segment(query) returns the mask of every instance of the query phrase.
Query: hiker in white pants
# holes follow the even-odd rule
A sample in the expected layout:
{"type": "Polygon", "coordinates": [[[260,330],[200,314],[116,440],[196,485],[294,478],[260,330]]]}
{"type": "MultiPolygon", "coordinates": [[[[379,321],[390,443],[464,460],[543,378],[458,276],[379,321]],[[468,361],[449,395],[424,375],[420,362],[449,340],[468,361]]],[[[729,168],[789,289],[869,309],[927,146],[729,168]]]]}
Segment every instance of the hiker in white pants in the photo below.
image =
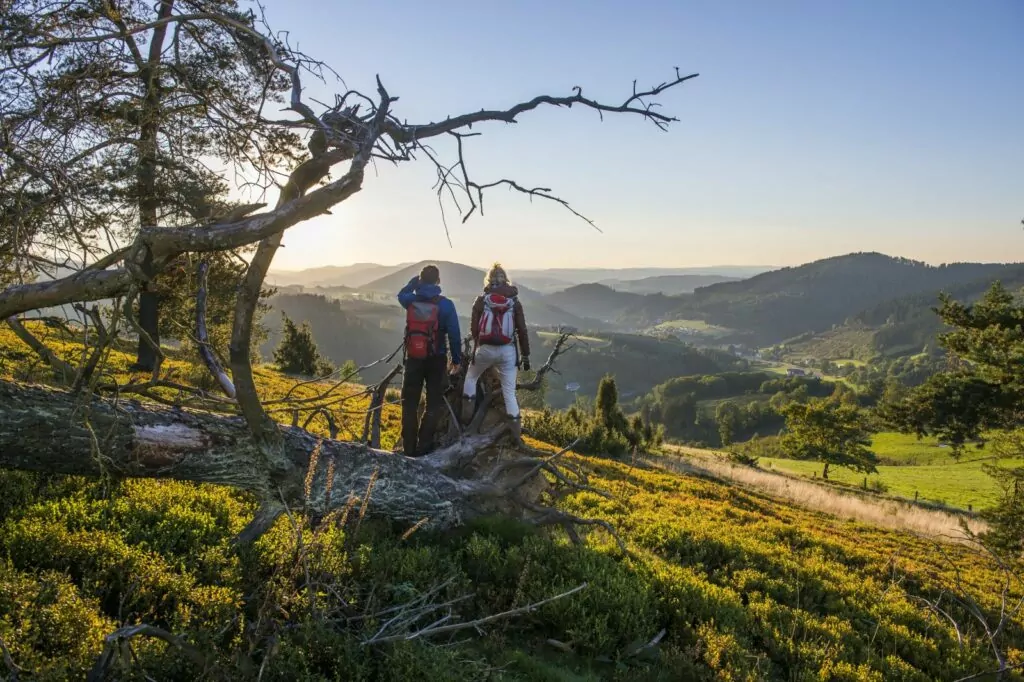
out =
{"type": "Polygon", "coordinates": [[[500,346],[496,345],[483,345],[478,348],[468,368],[464,384],[463,393],[466,398],[475,398],[478,381],[483,372],[492,367],[496,367],[500,377],[502,393],[507,414],[514,419],[519,419],[519,409],[516,396],[517,370],[516,366],[517,354],[514,344],[500,346]]]}
{"type": "Polygon", "coordinates": [[[524,311],[518,296],[518,289],[510,282],[506,273],[499,263],[495,263],[488,272],[484,284],[483,294],[477,298],[472,308],[471,329],[474,346],[474,353],[464,382],[462,414],[464,422],[469,422],[475,409],[475,398],[478,381],[483,372],[494,366],[499,373],[506,413],[512,420],[512,437],[515,442],[521,443],[521,416],[515,393],[517,371],[520,361],[525,372],[530,370],[529,354],[530,350],[524,311]]]}

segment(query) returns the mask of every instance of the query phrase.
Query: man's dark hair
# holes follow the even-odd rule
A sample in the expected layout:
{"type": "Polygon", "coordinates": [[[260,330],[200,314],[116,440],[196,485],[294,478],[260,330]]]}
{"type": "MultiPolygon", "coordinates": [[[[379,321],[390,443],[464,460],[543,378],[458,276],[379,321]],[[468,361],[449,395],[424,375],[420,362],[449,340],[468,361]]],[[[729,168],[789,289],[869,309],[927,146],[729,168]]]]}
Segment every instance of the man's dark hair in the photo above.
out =
{"type": "Polygon", "coordinates": [[[439,270],[436,265],[431,264],[423,267],[419,276],[420,281],[426,284],[438,284],[440,280],[440,275],[439,270]]]}

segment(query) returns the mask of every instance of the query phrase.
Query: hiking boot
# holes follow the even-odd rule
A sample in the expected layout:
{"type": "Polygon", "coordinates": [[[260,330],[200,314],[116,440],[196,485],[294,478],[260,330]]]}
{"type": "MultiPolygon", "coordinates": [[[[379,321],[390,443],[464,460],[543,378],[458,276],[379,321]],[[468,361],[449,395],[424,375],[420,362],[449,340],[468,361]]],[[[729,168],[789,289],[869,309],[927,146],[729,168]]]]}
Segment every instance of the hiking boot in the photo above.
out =
{"type": "Polygon", "coordinates": [[[522,440],[522,428],[521,415],[520,415],[512,419],[510,433],[513,443],[517,446],[523,446],[524,444],[522,440]]]}

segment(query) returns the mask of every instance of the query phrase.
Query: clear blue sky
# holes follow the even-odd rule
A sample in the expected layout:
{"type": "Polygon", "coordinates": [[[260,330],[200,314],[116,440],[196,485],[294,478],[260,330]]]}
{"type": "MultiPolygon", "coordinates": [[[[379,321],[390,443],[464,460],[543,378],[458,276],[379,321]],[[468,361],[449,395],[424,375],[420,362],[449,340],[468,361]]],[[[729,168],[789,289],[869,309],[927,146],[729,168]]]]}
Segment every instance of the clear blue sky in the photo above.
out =
{"type": "MultiPolygon", "coordinates": [[[[331,64],[350,86],[371,92],[378,72],[397,102],[396,114],[417,123],[485,107],[504,107],[539,93],[566,94],[578,83],[589,96],[619,102],[637,78],[644,87],[672,77],[674,68],[702,75],[663,96],[664,110],[681,118],[666,134],[634,117],[605,117],[583,110],[546,110],[523,115],[519,125],[489,124],[466,146],[470,169],[480,182],[510,176],[525,185],[550,187],[599,224],[600,234],[559,207],[492,190],[485,215],[463,224],[450,213],[452,248],[445,239],[429,162],[380,167],[368,175],[362,191],[328,215],[289,231],[273,267],[287,269],[366,261],[393,263],[431,258],[482,264],[500,257],[509,267],[680,266],[719,264],[792,264],[853,251],[872,250],[934,262],[1024,259],[1024,3],[1019,0],[923,1],[915,0],[636,2],[558,0],[329,2],[325,0],[270,0],[269,17],[276,28],[287,29],[301,48],[331,64]]],[[[325,100],[342,85],[309,83],[309,94],[325,100]]]]}

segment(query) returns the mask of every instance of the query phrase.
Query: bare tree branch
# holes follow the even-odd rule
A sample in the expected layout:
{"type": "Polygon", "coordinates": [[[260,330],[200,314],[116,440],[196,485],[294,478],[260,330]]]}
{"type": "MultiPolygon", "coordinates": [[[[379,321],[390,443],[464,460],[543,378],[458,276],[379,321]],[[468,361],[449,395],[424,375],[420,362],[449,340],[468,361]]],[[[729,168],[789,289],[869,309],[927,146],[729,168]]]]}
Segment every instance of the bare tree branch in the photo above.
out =
{"type": "MultiPolygon", "coordinates": [[[[103,682],[111,671],[117,666],[121,657],[130,645],[130,640],[135,637],[151,637],[159,639],[180,650],[201,670],[205,670],[210,664],[205,655],[199,650],[186,642],[181,638],[161,628],[144,624],[121,627],[104,638],[104,648],[87,677],[87,682],[103,682]]],[[[132,661],[123,661],[125,665],[132,661]]]]}
{"type": "Polygon", "coordinates": [[[3,659],[9,673],[9,682],[18,682],[20,672],[24,672],[22,668],[15,663],[4,640],[0,637],[0,650],[2,650],[3,659]]]}
{"type": "Polygon", "coordinates": [[[209,343],[206,321],[207,277],[209,265],[205,260],[198,265],[198,288],[196,296],[196,336],[199,348],[199,353],[206,367],[215,378],[227,396],[231,398],[235,397],[235,388],[230,378],[220,364],[209,343]]]}
{"type": "Polygon", "coordinates": [[[560,356],[574,348],[574,345],[566,345],[569,340],[575,335],[563,332],[561,333],[556,341],[552,350],[544,364],[536,370],[536,374],[529,382],[517,384],[517,390],[538,390],[541,386],[545,375],[552,372],[556,374],[559,373],[554,368],[555,362],[560,356]]]}
{"type": "Polygon", "coordinates": [[[77,370],[70,364],[58,357],[51,349],[38,339],[15,317],[9,317],[6,321],[8,325],[14,332],[18,338],[28,345],[51,368],[56,381],[69,386],[77,374],[77,370]]]}
{"type": "Polygon", "coordinates": [[[403,126],[390,122],[385,130],[386,134],[399,144],[413,144],[426,139],[464,128],[471,128],[473,124],[487,122],[515,123],[518,116],[543,105],[571,107],[575,104],[604,113],[620,113],[637,114],[652,121],[659,129],[665,130],[668,123],[677,122],[677,118],[661,114],[653,109],[654,105],[646,102],[645,98],[655,97],[667,90],[699,76],[695,73],[683,77],[677,67],[675,78],[638,93],[634,85],[633,93],[620,105],[609,105],[583,97],[581,88],[575,86],[573,95],[560,97],[547,95],[542,95],[504,110],[483,110],[446,119],[442,122],[419,125],[403,126]]]}
{"type": "MultiPolygon", "coordinates": [[[[109,334],[97,306],[87,308],[81,305],[75,305],[76,309],[92,321],[96,334],[95,345],[92,352],[77,374],[71,388],[72,392],[77,392],[84,386],[90,383],[106,349],[113,340],[113,336],[109,334]]],[[[117,322],[116,313],[115,314],[115,327],[117,322]]]]}
{"type": "MultiPolygon", "coordinates": [[[[395,622],[402,626],[407,626],[411,624],[408,618],[400,619],[403,613],[389,620],[379,632],[370,638],[364,640],[363,645],[376,645],[398,641],[405,641],[472,628],[478,628],[489,623],[534,611],[551,602],[568,597],[587,588],[589,583],[582,583],[574,588],[543,600],[503,612],[491,615],[471,621],[459,623],[448,623],[455,615],[450,614],[439,619],[432,623],[414,631],[388,635],[383,633],[395,622]]],[[[443,605],[435,606],[416,612],[417,617],[449,606],[456,602],[449,602],[443,605]]]]}
{"type": "MultiPolygon", "coordinates": [[[[231,357],[232,373],[238,390],[237,397],[241,410],[256,438],[263,445],[266,456],[276,466],[286,466],[287,462],[279,453],[280,439],[275,424],[261,404],[257,393],[248,351],[251,341],[254,315],[265,278],[273,257],[280,245],[284,229],[268,235],[260,243],[248,267],[237,297],[231,343],[231,357]]],[[[380,98],[374,118],[361,132],[361,137],[348,170],[341,179],[314,194],[318,194],[333,186],[336,192],[351,194],[361,186],[365,166],[369,162],[375,144],[380,135],[385,118],[388,115],[391,99],[378,77],[377,82],[380,98]]],[[[291,181],[282,191],[278,203],[281,211],[287,211],[308,188],[291,181]]],[[[329,170],[328,166],[321,169],[320,178],[329,170]]]]}
{"type": "Polygon", "coordinates": [[[365,419],[363,433],[361,441],[374,448],[380,448],[381,420],[386,392],[391,382],[402,370],[402,365],[396,364],[392,369],[373,389],[372,396],[365,419]]]}

